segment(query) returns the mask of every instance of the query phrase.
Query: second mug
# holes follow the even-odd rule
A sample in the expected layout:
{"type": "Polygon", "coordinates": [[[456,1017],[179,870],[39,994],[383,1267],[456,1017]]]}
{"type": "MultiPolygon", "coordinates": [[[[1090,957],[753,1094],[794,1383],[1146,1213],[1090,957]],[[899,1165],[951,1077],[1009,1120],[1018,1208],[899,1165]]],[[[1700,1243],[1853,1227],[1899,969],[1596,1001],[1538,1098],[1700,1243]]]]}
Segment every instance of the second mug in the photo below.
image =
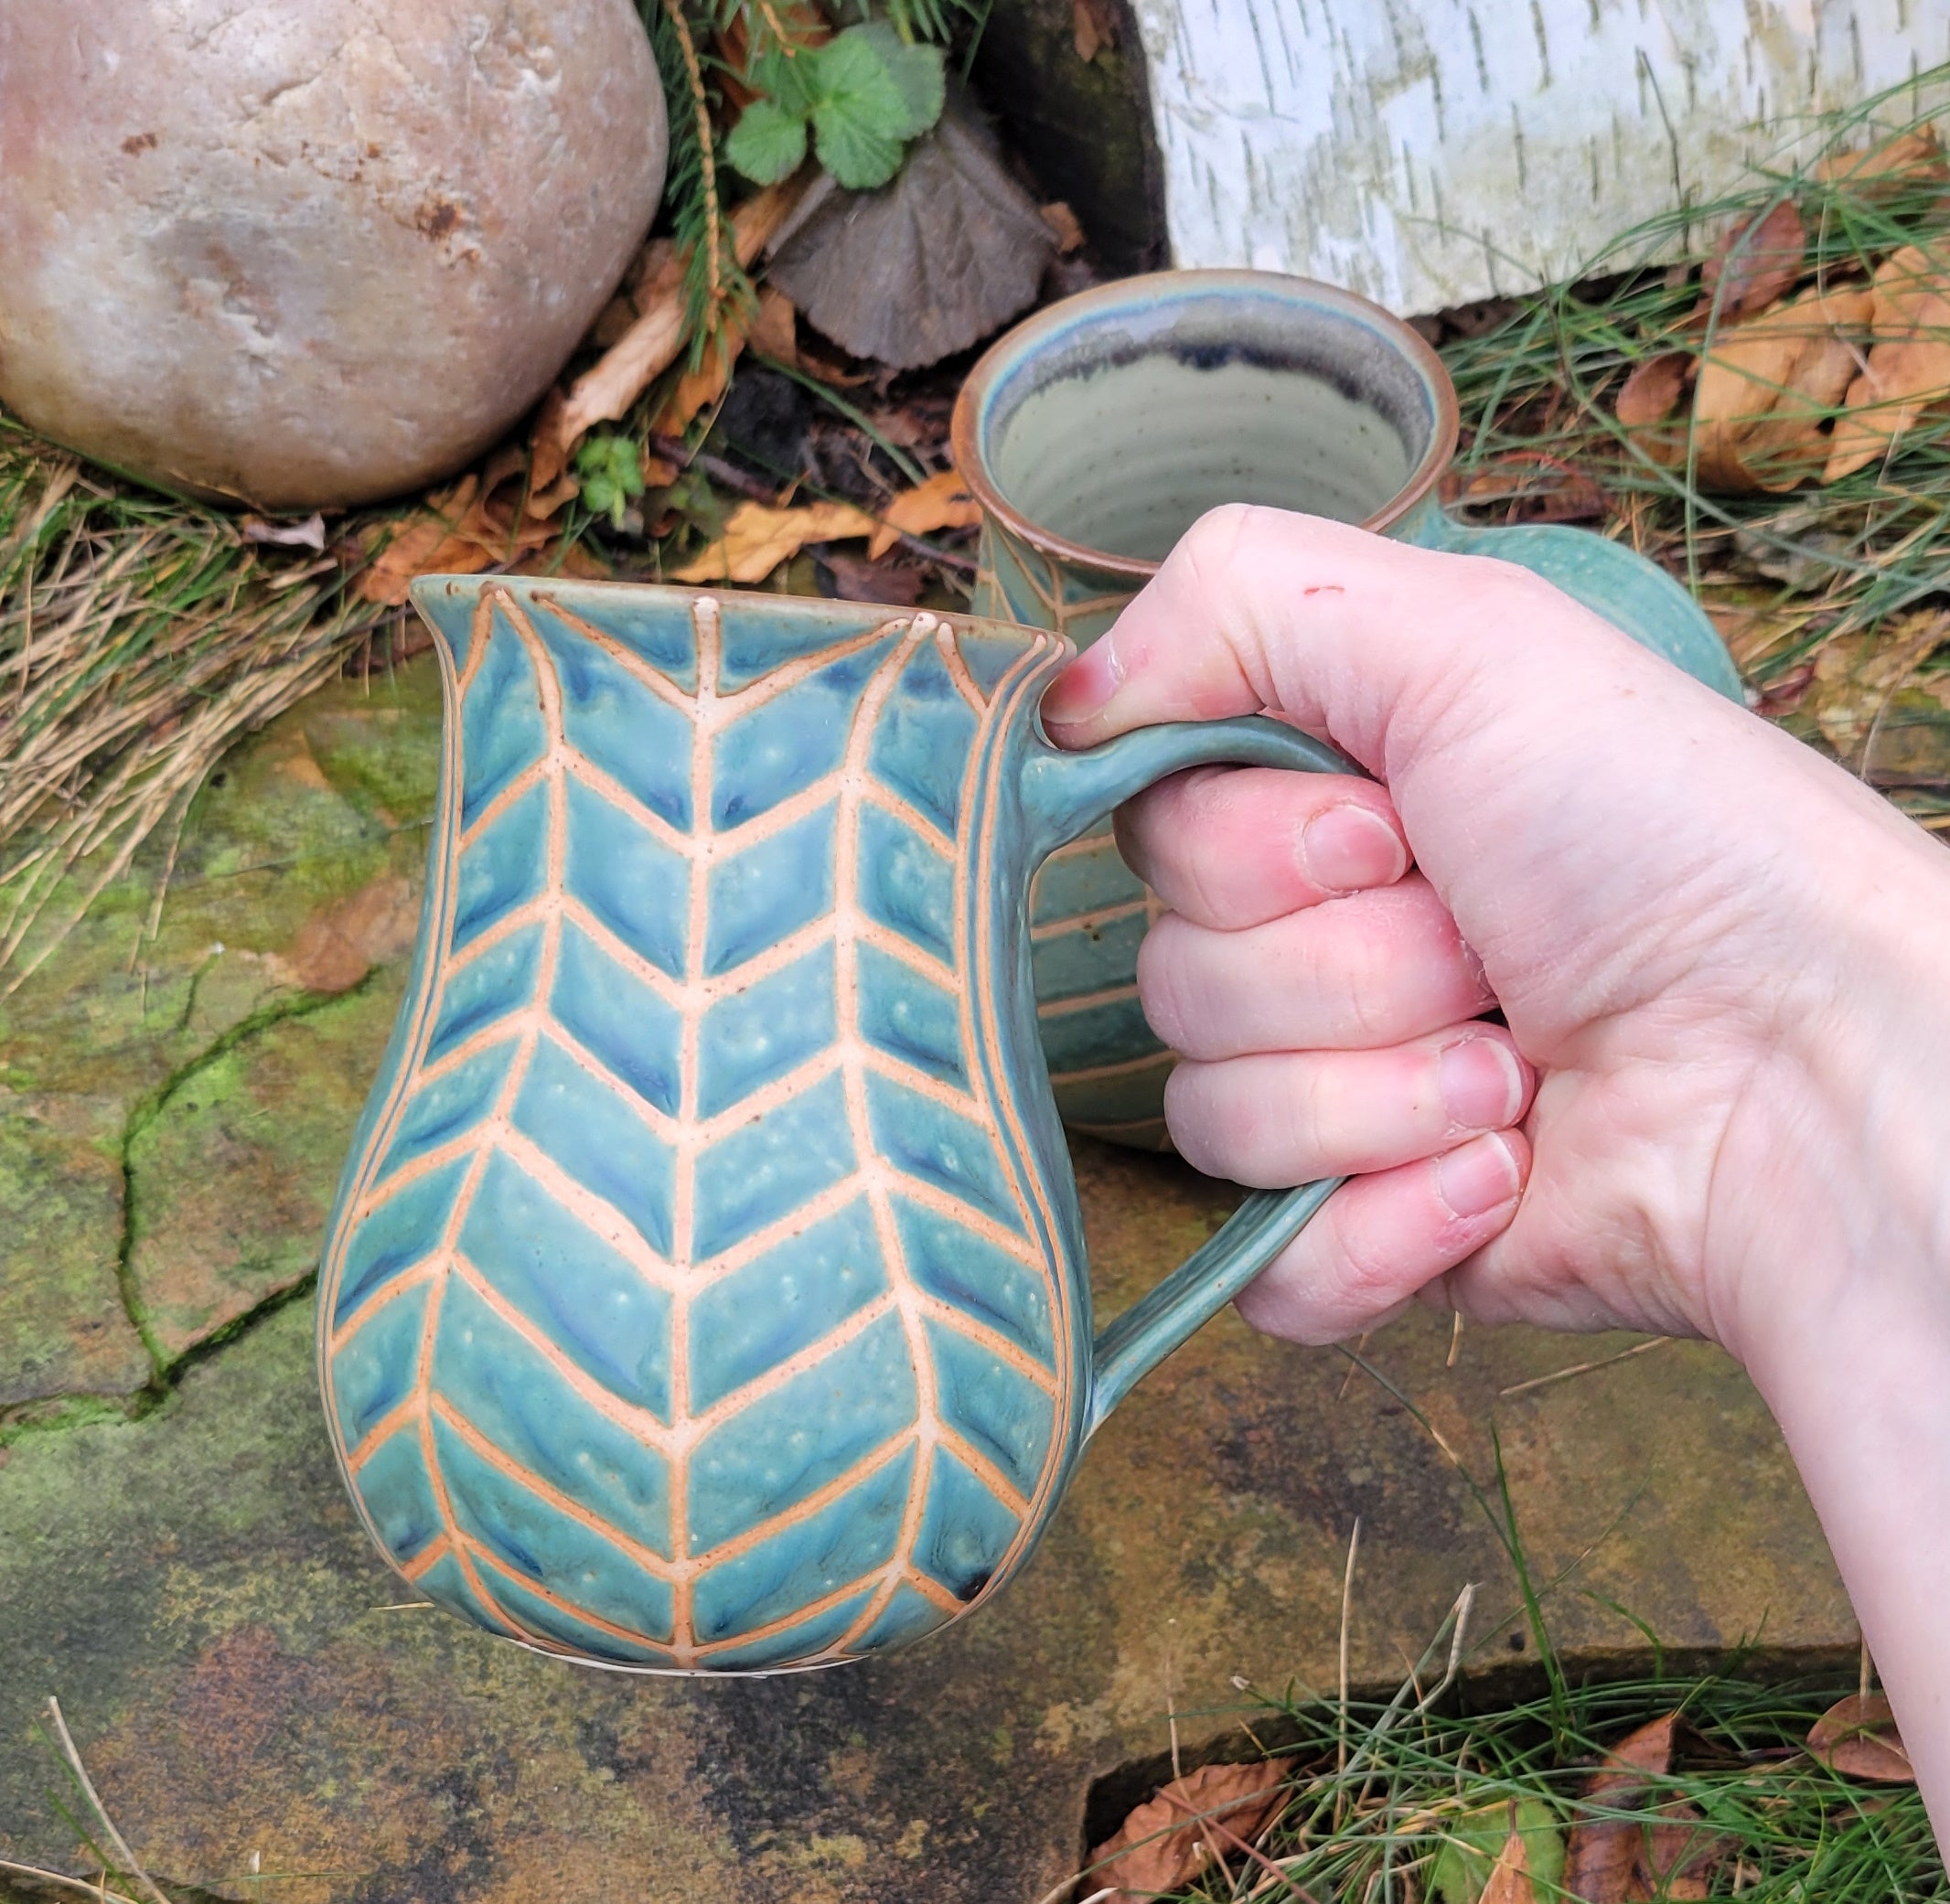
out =
{"type": "MultiPolygon", "coordinates": [[[[1191,524],[1210,508],[1234,502],[1267,504],[1356,524],[1423,547],[1495,556],[1527,567],[1718,691],[1739,700],[1740,680],[1711,625],[1681,586],[1652,562],[1593,532],[1549,525],[1477,529],[1449,519],[1437,496],[1459,434],[1456,394],[1441,359],[1409,326],[1355,294],[1295,277],[1248,271],[1184,271],[1123,279],[1047,307],[1002,337],[977,364],[959,397],[951,429],[957,465],[983,510],[975,614],[1057,631],[1084,647],[1103,633],[1191,524]]],[[[1137,949],[1159,904],[1118,856],[1109,819],[1044,863],[1032,893],[1033,956],[1041,1033],[1061,1116],[1071,1127],[1141,1148],[1163,1148],[1162,1089],[1175,1058],[1149,1030],[1136,994],[1137,949]]]]}

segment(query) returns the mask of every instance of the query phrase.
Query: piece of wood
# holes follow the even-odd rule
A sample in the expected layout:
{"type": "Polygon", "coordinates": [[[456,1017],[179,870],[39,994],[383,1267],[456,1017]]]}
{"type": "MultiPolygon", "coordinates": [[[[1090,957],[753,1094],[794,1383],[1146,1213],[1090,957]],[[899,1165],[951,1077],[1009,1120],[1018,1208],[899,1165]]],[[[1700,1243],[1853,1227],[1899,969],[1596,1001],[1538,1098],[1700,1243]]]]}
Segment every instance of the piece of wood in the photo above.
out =
{"type": "MultiPolygon", "coordinates": [[[[1598,244],[1662,209],[1711,200],[1817,112],[1858,102],[1942,60],[1950,48],[1950,0],[1698,0],[1683,7],[1623,0],[1422,0],[1382,6],[1366,0],[1135,0],[1162,159],[1171,249],[1178,265],[1248,265],[1323,278],[1404,312],[1431,311],[1575,275],[1598,244]]],[[[1889,104],[1891,123],[1914,111],[1907,93],[1889,104]]]]}

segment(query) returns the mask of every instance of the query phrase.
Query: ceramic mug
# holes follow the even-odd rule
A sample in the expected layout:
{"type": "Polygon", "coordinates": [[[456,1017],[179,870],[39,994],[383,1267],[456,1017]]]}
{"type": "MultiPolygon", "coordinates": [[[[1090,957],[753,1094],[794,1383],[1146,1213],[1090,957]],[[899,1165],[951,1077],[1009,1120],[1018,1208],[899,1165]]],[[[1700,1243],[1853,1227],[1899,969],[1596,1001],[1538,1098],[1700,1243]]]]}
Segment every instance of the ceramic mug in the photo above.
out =
{"type": "MultiPolygon", "coordinates": [[[[1436,495],[1457,443],[1457,399],[1442,362],[1410,327],[1356,295],[1300,278],[1246,271],[1182,271],[1123,279],[1045,308],[1004,337],[978,362],[960,392],[951,427],[956,465],[983,510],[975,613],[1054,630],[1086,647],[1107,628],[1185,529],[1205,510],[1227,502],[1264,503],[1352,522],[1424,547],[1496,556],[1529,568],[1710,686],[1737,700],[1741,684],[1718,635],[1682,587],[1648,561],[1590,531],[1549,525],[1477,529],[1451,520],[1436,495]]],[[[1060,1112],[1071,1126],[1147,1149],[1163,1145],[1162,1089],[1174,1058],[1150,1032],[1136,996],[1136,952],[1158,904],[1117,854],[1108,820],[1055,854],[1036,877],[1031,933],[1042,1034],[1060,1112]]]]}
{"type": "Polygon", "coordinates": [[[326,1244],[318,1298],[319,1375],[330,1431],[355,1503],[380,1550],[421,1593],[499,1635],[581,1662],[646,1671],[772,1672],[853,1659],[915,1640],[990,1597],[1024,1563],[1094,1429],[1138,1378],[1230,1300],[1299,1230],[1334,1185],[1254,1195],[1212,1240],[1095,1338],[1077,1191],[1039,1047],[1024,910],[1035,867],[1146,784],[1200,761],[1347,770],[1323,744],[1263,719],[1153,727],[1079,754],[1054,750],[1038,725],[1041,692],[1075,649],[1051,632],[845,604],[628,585],[471,578],[417,583],[445,681],[445,754],[418,945],[405,1000],[347,1163],[326,1244]]]}

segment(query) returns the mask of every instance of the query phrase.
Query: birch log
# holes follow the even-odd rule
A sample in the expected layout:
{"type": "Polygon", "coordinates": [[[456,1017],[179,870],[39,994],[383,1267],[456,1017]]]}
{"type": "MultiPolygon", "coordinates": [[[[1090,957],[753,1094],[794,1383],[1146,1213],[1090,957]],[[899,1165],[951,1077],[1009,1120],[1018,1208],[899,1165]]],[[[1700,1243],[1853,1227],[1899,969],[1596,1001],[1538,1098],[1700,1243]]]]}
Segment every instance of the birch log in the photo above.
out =
{"type": "MultiPolygon", "coordinates": [[[[1246,265],[1300,273],[1361,292],[1402,313],[1424,312],[1572,276],[1609,240],[1655,212],[1709,200],[1738,181],[1749,161],[1780,152],[1798,120],[1902,86],[1950,56],[1950,0],[1135,0],[1163,166],[1170,245],[1179,265],[1246,265]]],[[[1890,101],[1889,118],[1901,121],[1913,109],[1906,96],[1890,101]]]]}

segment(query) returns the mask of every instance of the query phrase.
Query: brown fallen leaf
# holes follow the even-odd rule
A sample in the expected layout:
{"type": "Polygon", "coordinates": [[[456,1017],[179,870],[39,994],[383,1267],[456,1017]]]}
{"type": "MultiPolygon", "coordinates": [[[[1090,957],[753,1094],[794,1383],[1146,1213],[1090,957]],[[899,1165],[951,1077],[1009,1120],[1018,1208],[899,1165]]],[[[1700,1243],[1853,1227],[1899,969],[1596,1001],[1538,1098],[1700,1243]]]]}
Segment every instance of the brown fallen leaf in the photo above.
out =
{"type": "Polygon", "coordinates": [[[901,532],[919,536],[942,529],[972,526],[980,521],[980,510],[957,472],[951,466],[894,498],[882,512],[883,523],[874,529],[867,551],[869,560],[877,560],[895,546],[901,532]]]}
{"type": "Polygon", "coordinates": [[[1711,1873],[1738,1845],[1732,1835],[1710,1828],[1698,1809],[1682,1802],[1662,1806],[1642,1834],[1635,1863],[1633,1896],[1636,1899],[1670,1900],[1670,1904],[1696,1904],[1711,1897],[1711,1873]]]}
{"type": "Polygon", "coordinates": [[[826,552],[820,558],[832,578],[835,590],[840,599],[908,607],[916,604],[927,583],[926,572],[920,568],[871,561],[835,550],[826,552]]]}
{"type": "Polygon", "coordinates": [[[1871,285],[1873,345],[1844,394],[1845,413],[1836,421],[1823,477],[1831,483],[1891,453],[1901,436],[1927,412],[1950,401],[1950,257],[1942,247],[1906,246],[1892,253],[1877,270],[1871,285]]]}
{"type": "Polygon", "coordinates": [[[791,299],[775,286],[767,285],[761,289],[757,310],[749,328],[747,342],[755,353],[796,367],[798,358],[796,331],[796,310],[791,299]]]}
{"type": "MultiPolygon", "coordinates": [[[[1587,1904],[1626,1904],[1632,1899],[1643,1825],[1631,1818],[1580,1818],[1572,1827],[1567,1849],[1564,1883],[1568,1895],[1587,1904]]],[[[1666,1774],[1684,1721],[1677,1712],[1640,1727],[1610,1750],[1585,1785],[1584,1800],[1619,1811],[1631,1807],[1643,1793],[1650,1778],[1666,1774]]]]}
{"type": "Polygon", "coordinates": [[[1808,1735],[1807,1749],[1819,1762],[1847,1776],[1880,1782],[1913,1784],[1916,1777],[1897,1728],[1888,1699],[1880,1695],[1852,1695],[1841,1699],[1819,1718],[1808,1735]]]}
{"type": "Polygon", "coordinates": [[[851,505],[831,501],[780,508],[747,500],[727,520],[724,536],[682,567],[671,572],[671,580],[685,583],[760,582],[808,543],[869,536],[877,528],[873,518],[851,505]]]}
{"type": "MultiPolygon", "coordinates": [[[[573,382],[560,407],[545,406],[537,424],[536,461],[539,467],[565,467],[569,450],[595,423],[619,419],[648,384],[673,362],[687,338],[681,254],[672,252],[669,282],[659,275],[654,298],[591,369],[573,382]],[[539,433],[545,426],[551,433],[545,447],[539,433]]],[[[734,251],[741,264],[748,267],[783,223],[817,169],[808,166],[791,178],[766,188],[736,208],[732,219],[734,251]]]]}
{"type": "Polygon", "coordinates": [[[470,475],[445,497],[436,499],[421,514],[396,529],[359,579],[358,592],[364,600],[389,605],[403,604],[412,580],[428,573],[468,574],[516,562],[525,552],[550,543],[554,532],[547,523],[520,510],[520,495],[505,498],[483,492],[478,478],[470,475]]]}
{"type": "Polygon", "coordinates": [[[1222,1862],[1230,1845],[1226,1836],[1204,1829],[1205,1820],[1216,1819],[1234,1838],[1250,1844],[1271,1821],[1286,1798],[1283,1779],[1291,1760],[1276,1759],[1255,1764],[1219,1764],[1202,1767],[1161,1787],[1155,1798],[1131,1811],[1115,1834],[1090,1853],[1089,1870],[1093,1889],[1110,1885],[1109,1899],[1145,1899],[1178,1888],[1213,1864],[1222,1862]]]}
{"type": "Polygon", "coordinates": [[[1821,162],[1812,170],[1815,179],[1832,187],[1847,186],[1851,194],[1874,202],[1901,196],[1913,187],[1950,182],[1950,165],[1945,165],[1940,138],[1934,125],[1902,134],[1871,149],[1838,154],[1821,162]]]}
{"type": "Polygon", "coordinates": [[[1866,292],[1807,294],[1720,331],[1698,368],[1693,407],[1697,477],[1703,487],[1735,493],[1784,490],[1820,472],[1830,450],[1822,426],[1855,375],[1874,305],[1866,292]]]}
{"type": "Polygon", "coordinates": [[[1805,258],[1806,234],[1799,211],[1792,199],[1785,199],[1728,235],[1701,268],[1699,316],[1715,310],[1721,326],[1763,311],[1798,282],[1805,258]]]}
{"type": "Polygon", "coordinates": [[[1079,250],[1085,242],[1085,234],[1079,220],[1071,207],[1066,201],[1056,200],[1039,206],[1040,214],[1056,238],[1058,255],[1066,256],[1079,250]]]}
{"type": "Polygon", "coordinates": [[[1513,1827],[1502,1848],[1481,1893],[1478,1904],[1535,1904],[1536,1892],[1529,1870],[1528,1844],[1524,1833],[1513,1827]]]}
{"type": "Polygon", "coordinates": [[[1078,59],[1087,64],[1093,61],[1099,50],[1116,46],[1118,37],[1117,16],[1109,0],[1072,0],[1073,44],[1078,59]]]}
{"type": "Polygon", "coordinates": [[[700,412],[720,401],[728,386],[732,371],[745,345],[748,335],[749,314],[737,314],[728,319],[708,349],[699,367],[685,371],[652,423],[653,433],[680,438],[700,412]]]}
{"type": "Polygon", "coordinates": [[[1647,358],[1636,365],[1621,389],[1615,408],[1619,422],[1630,430],[1638,430],[1661,422],[1670,416],[1680,401],[1691,361],[1685,352],[1665,352],[1647,358]]]}

